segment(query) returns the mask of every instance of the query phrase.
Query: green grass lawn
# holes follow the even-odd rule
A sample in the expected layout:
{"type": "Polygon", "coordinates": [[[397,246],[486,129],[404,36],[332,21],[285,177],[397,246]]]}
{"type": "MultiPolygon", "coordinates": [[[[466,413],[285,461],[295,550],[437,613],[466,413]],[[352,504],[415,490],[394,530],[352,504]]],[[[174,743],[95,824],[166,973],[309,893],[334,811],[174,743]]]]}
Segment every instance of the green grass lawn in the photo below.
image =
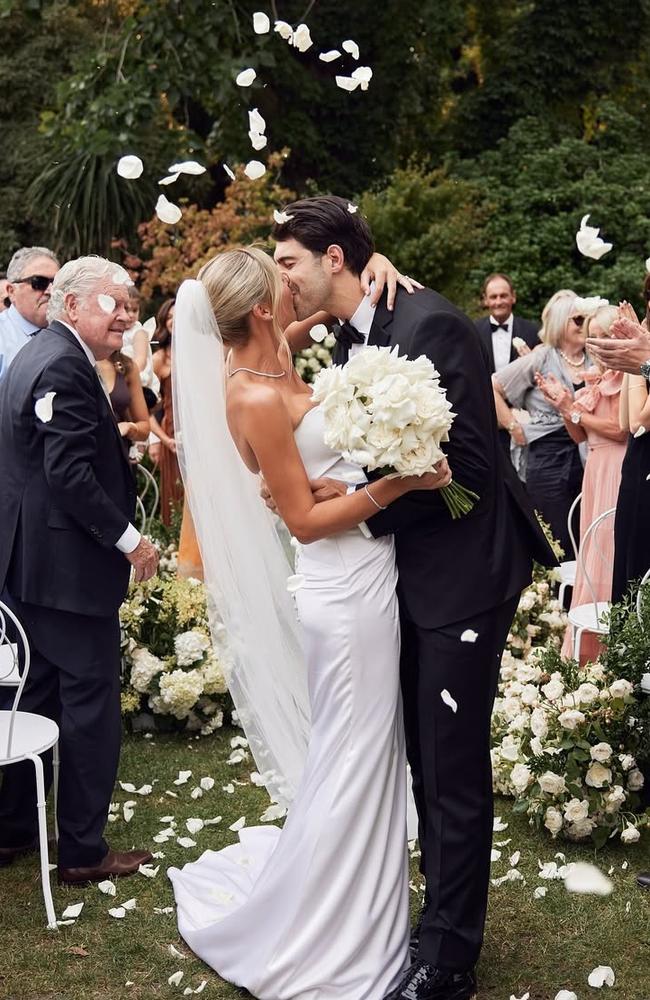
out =
{"type": "MultiPolygon", "coordinates": [[[[127,825],[121,817],[108,827],[108,839],[115,848],[147,847],[165,852],[157,877],[151,880],[139,875],[117,882],[117,896],[110,898],[94,887],[53,889],[58,917],[68,905],[83,901],[85,906],[75,925],[47,932],[36,857],[27,858],[0,872],[0,997],[16,1000],[112,1000],[180,997],[187,986],[197,987],[204,978],[209,982],[201,995],[204,1000],[231,1000],[242,995],[195,959],[178,936],[174,914],[156,914],[153,910],[174,904],[165,868],[192,860],[206,848],[221,848],[238,837],[227,827],[242,815],[253,826],[269,803],[265,792],[250,784],[251,760],[228,766],[230,739],[241,731],[222,730],[217,736],[202,740],[158,735],[149,740],[137,735],[125,737],[119,778],[138,787],[155,781],[153,793],[145,798],[117,789],[114,801],[137,800],[133,818],[127,825]],[[181,836],[188,817],[207,819],[222,815],[222,821],[195,834],[196,848],[184,849],[173,839],[160,846],[151,838],[168,824],[160,818],[174,815],[181,836]],[[138,905],[122,920],[113,919],[107,911],[134,896],[138,905]],[[216,786],[195,801],[189,794],[203,776],[213,776],[216,786]],[[185,975],[179,987],[167,985],[168,977],[181,968],[185,975]],[[186,785],[173,785],[180,769],[194,772],[186,785]],[[168,952],[172,944],[187,957],[179,959],[168,952]],[[221,789],[234,782],[231,795],[221,789]]],[[[553,1000],[561,988],[574,990],[580,1000],[599,993],[587,985],[587,976],[596,965],[612,965],[618,979],[614,988],[601,991],[629,1000],[650,1000],[650,895],[635,887],[634,874],[640,867],[650,870],[650,841],[627,847],[611,844],[596,856],[591,849],[553,842],[548,836],[531,831],[524,817],[512,815],[507,799],[496,804],[509,829],[495,835],[495,842],[510,840],[493,866],[494,878],[507,873],[511,853],[522,852],[517,867],[526,879],[492,888],[485,946],[479,971],[481,1000],[504,1000],[530,992],[530,1000],[553,1000]],[[538,879],[538,860],[553,861],[556,851],[564,851],[567,860],[594,860],[606,872],[613,866],[614,893],[605,899],[568,895],[562,882],[538,879]],[[549,888],[545,899],[532,898],[538,884],[549,888]]],[[[421,879],[413,867],[413,884],[419,885],[421,879]]]]}

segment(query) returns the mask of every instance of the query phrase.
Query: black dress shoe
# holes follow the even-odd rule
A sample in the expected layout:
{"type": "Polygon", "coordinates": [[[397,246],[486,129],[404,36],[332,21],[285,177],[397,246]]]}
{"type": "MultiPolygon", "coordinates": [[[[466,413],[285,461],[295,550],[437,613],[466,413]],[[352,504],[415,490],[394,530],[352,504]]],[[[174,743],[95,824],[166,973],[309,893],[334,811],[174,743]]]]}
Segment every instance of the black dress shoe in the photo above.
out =
{"type": "Polygon", "coordinates": [[[0,847],[0,868],[7,867],[12,864],[15,859],[24,855],[37,851],[39,847],[38,838],[26,844],[14,847],[0,847]]]}
{"type": "Polygon", "coordinates": [[[642,872],[637,875],[636,880],[637,884],[641,887],[646,889],[650,888],[650,872],[642,872]]]}
{"type": "Polygon", "coordinates": [[[384,1000],[476,1000],[477,994],[476,978],[473,971],[457,972],[443,971],[423,961],[416,961],[405,973],[397,987],[387,996],[384,1000]]]}

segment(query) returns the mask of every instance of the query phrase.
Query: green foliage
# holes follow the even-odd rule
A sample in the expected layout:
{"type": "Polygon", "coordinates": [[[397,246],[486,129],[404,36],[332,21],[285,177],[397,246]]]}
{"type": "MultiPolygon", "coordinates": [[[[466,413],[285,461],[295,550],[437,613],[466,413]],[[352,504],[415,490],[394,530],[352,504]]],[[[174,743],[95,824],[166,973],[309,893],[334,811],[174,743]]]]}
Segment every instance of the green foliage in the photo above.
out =
{"type": "Polygon", "coordinates": [[[480,266],[479,250],[482,240],[482,231],[487,215],[487,200],[477,183],[452,177],[443,169],[429,171],[414,163],[394,173],[385,188],[361,197],[360,207],[372,227],[377,247],[391,256],[395,264],[405,273],[432,287],[462,307],[471,310],[475,305],[477,297],[468,277],[468,268],[480,266]]]}

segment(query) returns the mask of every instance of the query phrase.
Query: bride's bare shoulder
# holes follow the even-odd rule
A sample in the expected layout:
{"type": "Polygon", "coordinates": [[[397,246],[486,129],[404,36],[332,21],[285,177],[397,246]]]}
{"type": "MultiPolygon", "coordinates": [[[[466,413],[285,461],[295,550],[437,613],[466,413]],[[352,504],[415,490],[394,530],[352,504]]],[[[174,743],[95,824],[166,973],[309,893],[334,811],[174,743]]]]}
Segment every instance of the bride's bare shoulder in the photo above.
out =
{"type": "Polygon", "coordinates": [[[290,423],[290,415],[285,401],[282,395],[274,386],[255,383],[247,383],[232,387],[228,393],[227,406],[229,420],[236,422],[240,426],[269,421],[290,423]]]}

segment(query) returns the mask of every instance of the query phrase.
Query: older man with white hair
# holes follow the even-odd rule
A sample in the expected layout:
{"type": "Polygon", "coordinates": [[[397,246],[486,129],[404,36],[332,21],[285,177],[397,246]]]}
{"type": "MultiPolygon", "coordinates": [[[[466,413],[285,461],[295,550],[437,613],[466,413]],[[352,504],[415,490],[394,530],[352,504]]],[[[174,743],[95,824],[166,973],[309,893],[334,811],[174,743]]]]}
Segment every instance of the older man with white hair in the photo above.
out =
{"type": "MultiPolygon", "coordinates": [[[[108,398],[95,369],[95,363],[120,348],[129,319],[126,311],[128,275],[120,266],[99,257],[83,257],[66,263],[54,280],[48,312],[49,325],[17,354],[0,386],[0,591],[23,623],[30,642],[31,666],[20,709],[52,717],[60,725],[60,754],[58,871],[61,883],[78,884],[134,873],[151,855],[145,851],[115,852],[102,839],[118,765],[121,732],[119,607],[125,596],[132,566],[138,581],[154,575],[158,558],[156,550],[132,525],[136,494],[133,476],[108,398]]],[[[37,823],[33,767],[21,763],[7,767],[0,791],[0,866],[34,847],[37,823]]],[[[51,783],[51,761],[45,762],[51,783]]]]}
{"type": "Polygon", "coordinates": [[[3,375],[14,357],[47,323],[47,310],[50,298],[52,282],[59,269],[59,263],[54,253],[46,247],[35,246],[18,249],[10,260],[7,271],[6,295],[11,303],[9,308],[0,312],[0,379],[3,375]]]}

